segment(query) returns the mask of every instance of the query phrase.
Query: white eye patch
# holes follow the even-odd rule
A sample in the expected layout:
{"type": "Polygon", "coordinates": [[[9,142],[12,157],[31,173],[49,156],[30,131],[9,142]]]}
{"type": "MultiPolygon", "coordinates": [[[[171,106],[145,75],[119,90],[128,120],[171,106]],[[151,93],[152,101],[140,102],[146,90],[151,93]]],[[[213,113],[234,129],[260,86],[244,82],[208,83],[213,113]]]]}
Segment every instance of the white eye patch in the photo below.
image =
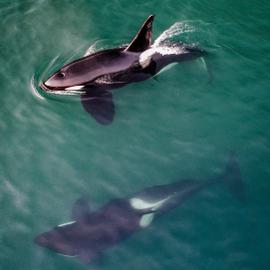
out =
{"type": "Polygon", "coordinates": [[[75,85],[77,86],[73,86],[65,88],[65,90],[69,91],[70,90],[79,90],[83,88],[85,86],[81,85],[75,85]]]}
{"type": "Polygon", "coordinates": [[[146,214],[142,216],[139,223],[140,227],[144,228],[150,225],[153,220],[154,216],[154,214],[152,213],[148,213],[150,214],[146,214]]]}
{"type": "Polygon", "coordinates": [[[63,227],[74,223],[77,221],[72,221],[58,225],[58,227],[63,227]]]}

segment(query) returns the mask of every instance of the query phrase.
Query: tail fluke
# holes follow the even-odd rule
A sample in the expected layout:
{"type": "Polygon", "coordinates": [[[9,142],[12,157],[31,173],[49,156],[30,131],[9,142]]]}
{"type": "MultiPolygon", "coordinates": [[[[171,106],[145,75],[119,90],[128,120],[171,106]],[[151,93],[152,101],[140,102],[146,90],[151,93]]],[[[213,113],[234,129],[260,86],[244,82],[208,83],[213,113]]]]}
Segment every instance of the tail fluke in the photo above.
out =
{"type": "Polygon", "coordinates": [[[223,177],[224,181],[228,188],[230,192],[234,194],[240,201],[245,201],[245,194],[244,183],[243,183],[241,174],[239,166],[236,160],[235,155],[234,153],[231,153],[227,164],[224,173],[223,177]]]}

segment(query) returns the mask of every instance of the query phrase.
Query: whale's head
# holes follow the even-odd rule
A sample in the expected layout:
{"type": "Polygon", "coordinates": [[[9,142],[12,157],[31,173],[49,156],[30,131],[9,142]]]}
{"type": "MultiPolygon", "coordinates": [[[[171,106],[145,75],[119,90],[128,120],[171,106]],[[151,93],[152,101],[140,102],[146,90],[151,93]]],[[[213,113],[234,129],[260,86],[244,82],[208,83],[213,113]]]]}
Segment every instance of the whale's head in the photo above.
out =
{"type": "Polygon", "coordinates": [[[68,235],[65,234],[63,230],[59,230],[57,227],[47,232],[42,233],[36,236],[34,240],[34,242],[40,246],[47,248],[56,252],[64,255],[75,256],[77,255],[77,251],[73,246],[68,236],[68,235]]]}
{"type": "MultiPolygon", "coordinates": [[[[83,88],[89,87],[89,85],[95,85],[95,80],[105,75],[129,71],[132,66],[137,62],[138,54],[149,48],[151,44],[152,28],[152,24],[154,19],[154,15],[150,15],[143,24],[142,26],[129,45],[100,51],[92,54],[87,54],[81,58],[63,66],[62,68],[53,74],[45,81],[40,84],[40,86],[44,91],[57,93],[58,94],[73,94],[83,92],[83,88]]],[[[100,84],[99,80],[96,84],[100,84]]],[[[104,83],[107,87],[107,82],[104,83]]]]}
{"type": "Polygon", "coordinates": [[[40,83],[40,87],[47,92],[52,92],[57,94],[80,93],[85,86],[89,81],[89,75],[85,66],[85,61],[75,61],[64,66],[60,69],[54,73],[46,80],[40,83]]]}
{"type": "Polygon", "coordinates": [[[72,221],[57,226],[53,228],[49,231],[41,233],[34,238],[34,242],[38,245],[45,248],[49,249],[61,255],[72,257],[77,257],[84,263],[89,263],[95,259],[97,255],[95,247],[96,245],[99,246],[97,240],[95,233],[91,239],[91,234],[85,227],[77,226],[77,221],[72,221]],[[94,246],[91,241],[94,239],[94,246]]]}

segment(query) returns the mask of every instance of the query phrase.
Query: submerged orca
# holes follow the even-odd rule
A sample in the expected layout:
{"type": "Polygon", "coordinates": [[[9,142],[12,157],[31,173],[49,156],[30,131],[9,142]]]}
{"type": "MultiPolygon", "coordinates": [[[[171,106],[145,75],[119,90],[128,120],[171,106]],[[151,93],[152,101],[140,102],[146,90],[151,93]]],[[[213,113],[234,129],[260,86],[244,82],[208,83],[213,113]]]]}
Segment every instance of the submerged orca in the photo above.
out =
{"type": "Polygon", "coordinates": [[[81,101],[84,109],[94,117],[96,121],[104,125],[109,124],[113,121],[115,110],[111,90],[118,88],[130,83],[145,80],[155,75],[162,69],[169,64],[194,59],[202,56],[205,52],[197,47],[178,42],[166,42],[161,45],[155,46],[151,43],[152,31],[152,24],[154,19],[154,15],[150,15],[143,24],[141,28],[133,39],[129,45],[100,51],[83,57],[70,63],[65,65],[59,70],[49,77],[46,81],[41,83],[40,87],[48,93],[71,95],[77,94],[81,96],[81,101]]]}
{"type": "Polygon", "coordinates": [[[150,225],[154,217],[159,216],[176,207],[181,205],[187,199],[207,187],[219,184],[225,184],[239,199],[243,199],[243,185],[239,168],[237,163],[232,155],[223,173],[212,178],[200,181],[192,180],[183,180],[170,184],[151,187],[145,189],[126,198],[115,199],[109,202],[97,211],[91,211],[85,199],[79,199],[75,204],[72,212],[72,221],[58,226],[47,232],[38,235],[33,241],[39,245],[50,249],[58,253],[69,256],[76,256],[83,262],[88,263],[98,256],[104,251],[130,236],[141,229],[150,225]]]}

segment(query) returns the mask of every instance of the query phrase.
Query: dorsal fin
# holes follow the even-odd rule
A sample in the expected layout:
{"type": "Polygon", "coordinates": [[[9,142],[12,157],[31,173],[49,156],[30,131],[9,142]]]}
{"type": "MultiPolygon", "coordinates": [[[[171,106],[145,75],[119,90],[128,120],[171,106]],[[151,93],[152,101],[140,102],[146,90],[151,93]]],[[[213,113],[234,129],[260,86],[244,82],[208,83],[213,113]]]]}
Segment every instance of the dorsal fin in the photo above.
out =
{"type": "Polygon", "coordinates": [[[82,198],[77,199],[73,206],[72,212],[72,216],[71,216],[73,220],[78,220],[82,219],[86,217],[90,214],[90,209],[89,202],[86,198],[82,197],[82,198]]]}
{"type": "Polygon", "coordinates": [[[152,29],[152,24],[154,19],[154,15],[150,15],[143,24],[139,31],[125,50],[125,51],[136,52],[141,52],[145,50],[151,45],[152,29]]]}

